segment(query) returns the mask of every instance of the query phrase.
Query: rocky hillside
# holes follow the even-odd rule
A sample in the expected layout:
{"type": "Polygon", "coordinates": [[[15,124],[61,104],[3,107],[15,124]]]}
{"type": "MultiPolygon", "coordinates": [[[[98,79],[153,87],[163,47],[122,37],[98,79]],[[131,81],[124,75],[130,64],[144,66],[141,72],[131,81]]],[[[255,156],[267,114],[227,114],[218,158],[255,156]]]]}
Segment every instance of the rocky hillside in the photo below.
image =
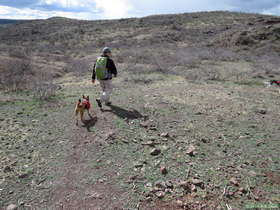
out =
{"type": "MultiPolygon", "coordinates": [[[[38,69],[49,73],[51,77],[58,77],[69,71],[87,71],[96,56],[104,46],[112,47],[118,63],[125,63],[127,68],[137,63],[155,71],[159,70],[171,73],[179,73],[186,73],[186,67],[193,68],[200,66],[202,61],[250,61],[257,61],[249,74],[253,77],[257,76],[262,78],[275,76],[279,72],[274,70],[278,67],[280,48],[280,18],[278,17],[250,14],[223,12],[204,12],[202,13],[189,13],[177,15],[159,15],[136,19],[137,18],[114,20],[85,21],[57,17],[46,20],[33,20],[6,27],[0,31],[0,52],[1,60],[6,60],[10,57],[21,57],[28,56],[35,67],[32,74],[41,74],[38,69]]],[[[8,71],[4,69],[0,71],[8,71]]]]}

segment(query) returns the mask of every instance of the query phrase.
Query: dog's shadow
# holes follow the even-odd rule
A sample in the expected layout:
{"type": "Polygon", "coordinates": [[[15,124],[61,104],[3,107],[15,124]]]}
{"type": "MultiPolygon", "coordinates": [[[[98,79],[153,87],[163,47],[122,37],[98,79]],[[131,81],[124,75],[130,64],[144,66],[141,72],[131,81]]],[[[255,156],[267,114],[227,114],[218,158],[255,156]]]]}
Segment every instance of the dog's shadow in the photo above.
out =
{"type": "Polygon", "coordinates": [[[124,109],[115,105],[110,105],[109,107],[112,109],[107,109],[102,111],[105,112],[110,112],[114,114],[123,119],[132,120],[142,118],[144,117],[140,112],[134,109],[132,111],[124,109]]]}
{"type": "Polygon", "coordinates": [[[89,133],[90,132],[92,131],[90,129],[96,125],[94,124],[96,124],[98,119],[97,116],[93,116],[95,117],[92,117],[89,119],[84,120],[83,123],[82,127],[85,127],[89,133]]]}

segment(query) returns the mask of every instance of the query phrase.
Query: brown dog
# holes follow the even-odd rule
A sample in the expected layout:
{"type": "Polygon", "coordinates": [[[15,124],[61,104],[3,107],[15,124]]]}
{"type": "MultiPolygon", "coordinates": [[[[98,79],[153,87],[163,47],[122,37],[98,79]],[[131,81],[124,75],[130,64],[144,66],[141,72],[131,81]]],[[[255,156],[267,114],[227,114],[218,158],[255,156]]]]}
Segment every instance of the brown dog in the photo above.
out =
{"type": "Polygon", "coordinates": [[[89,110],[91,106],[89,99],[89,96],[86,96],[86,98],[83,94],[82,99],[82,101],[80,98],[76,104],[75,111],[76,121],[76,125],[78,125],[78,114],[80,114],[80,118],[83,123],[84,121],[84,113],[86,110],[88,115],[91,119],[92,117],[89,111],[89,110]]]}

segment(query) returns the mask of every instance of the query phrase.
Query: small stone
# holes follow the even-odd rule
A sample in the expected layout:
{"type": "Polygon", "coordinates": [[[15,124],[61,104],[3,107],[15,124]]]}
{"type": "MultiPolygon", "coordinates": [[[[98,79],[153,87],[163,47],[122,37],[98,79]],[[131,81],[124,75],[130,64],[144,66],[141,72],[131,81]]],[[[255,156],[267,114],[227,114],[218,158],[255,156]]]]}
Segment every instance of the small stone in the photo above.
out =
{"type": "Polygon", "coordinates": [[[165,184],[167,188],[173,189],[174,187],[171,181],[166,181],[165,184]]]}
{"type": "Polygon", "coordinates": [[[192,183],[190,188],[192,192],[195,192],[196,190],[196,186],[193,184],[192,183]]]}
{"type": "Polygon", "coordinates": [[[148,197],[144,200],[147,202],[151,202],[152,200],[152,198],[150,197],[148,197]]]}
{"type": "Polygon", "coordinates": [[[238,186],[239,185],[237,179],[234,177],[233,177],[230,179],[230,183],[236,186],[238,186]]]}
{"type": "Polygon", "coordinates": [[[149,183],[145,183],[147,184],[145,185],[147,188],[151,188],[152,187],[152,183],[151,182],[147,182],[149,183]]]}
{"type": "Polygon", "coordinates": [[[150,154],[154,156],[159,155],[161,152],[161,150],[157,148],[155,148],[151,150],[150,154]]]}
{"type": "Polygon", "coordinates": [[[203,181],[199,179],[194,178],[190,180],[192,181],[191,182],[195,185],[199,185],[203,184],[203,181]]]}
{"type": "Polygon", "coordinates": [[[261,199],[257,196],[254,196],[254,198],[257,202],[258,201],[261,199]]]}
{"type": "Polygon", "coordinates": [[[165,138],[169,137],[169,133],[165,132],[163,133],[161,133],[160,136],[165,138]]]}
{"type": "Polygon", "coordinates": [[[266,144],[262,141],[259,142],[255,145],[257,146],[261,146],[262,144],[266,144]]]}
{"type": "Polygon", "coordinates": [[[268,112],[267,111],[263,109],[261,110],[259,110],[258,113],[264,115],[268,112]]]}
{"type": "Polygon", "coordinates": [[[227,197],[231,197],[235,194],[233,192],[228,192],[227,197]]]}
{"type": "Polygon", "coordinates": [[[18,178],[27,178],[28,177],[28,173],[23,173],[19,175],[18,178]]]}
{"type": "Polygon", "coordinates": [[[161,174],[165,175],[169,172],[168,171],[166,167],[162,167],[160,168],[161,174]]]}
{"type": "Polygon", "coordinates": [[[241,189],[240,187],[238,191],[242,193],[246,193],[247,191],[243,188],[241,186],[241,189]]]}
{"type": "Polygon", "coordinates": [[[190,183],[186,181],[183,181],[179,183],[179,187],[182,187],[185,191],[190,192],[191,192],[191,188],[190,183]]]}
{"type": "Polygon", "coordinates": [[[200,188],[204,188],[204,184],[203,181],[197,178],[193,178],[192,180],[191,178],[191,183],[196,186],[199,186],[200,188]]]}
{"type": "Polygon", "coordinates": [[[134,163],[134,167],[136,168],[140,168],[143,167],[143,163],[139,162],[135,162],[137,163],[134,163]]]}
{"type": "Polygon", "coordinates": [[[156,144],[152,141],[149,141],[141,143],[143,145],[154,146],[156,144]]]}
{"type": "Polygon", "coordinates": [[[195,154],[195,147],[192,145],[190,145],[187,150],[186,153],[191,156],[194,156],[195,154]]]}
{"type": "Polygon", "coordinates": [[[10,204],[6,209],[7,210],[16,210],[17,208],[18,207],[14,204],[10,204]]]}
{"type": "Polygon", "coordinates": [[[165,193],[161,191],[159,191],[154,194],[159,198],[163,198],[165,195],[165,193]]]}
{"type": "Polygon", "coordinates": [[[184,207],[184,205],[183,201],[179,200],[176,201],[176,202],[179,207],[184,207]]]}
{"type": "Polygon", "coordinates": [[[154,164],[155,167],[159,167],[161,162],[161,160],[157,160],[154,164]]]}
{"type": "Polygon", "coordinates": [[[166,187],[165,183],[162,181],[156,181],[155,183],[155,187],[161,189],[165,189],[166,187]]]}

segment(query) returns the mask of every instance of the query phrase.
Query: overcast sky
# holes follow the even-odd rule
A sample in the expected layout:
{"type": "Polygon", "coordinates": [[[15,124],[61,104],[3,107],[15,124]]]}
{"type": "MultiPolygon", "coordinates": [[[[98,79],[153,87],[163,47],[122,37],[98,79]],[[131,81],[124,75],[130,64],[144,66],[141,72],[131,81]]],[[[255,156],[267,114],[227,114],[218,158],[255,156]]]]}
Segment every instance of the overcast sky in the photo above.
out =
{"type": "Polygon", "coordinates": [[[55,16],[61,16],[71,18],[92,20],[95,19],[110,19],[132,17],[140,17],[155,14],[162,14],[179,13],[201,11],[214,11],[219,10],[236,11],[257,13],[266,14],[271,14],[280,16],[280,0],[0,0],[0,18],[9,19],[43,19],[55,16]]]}

